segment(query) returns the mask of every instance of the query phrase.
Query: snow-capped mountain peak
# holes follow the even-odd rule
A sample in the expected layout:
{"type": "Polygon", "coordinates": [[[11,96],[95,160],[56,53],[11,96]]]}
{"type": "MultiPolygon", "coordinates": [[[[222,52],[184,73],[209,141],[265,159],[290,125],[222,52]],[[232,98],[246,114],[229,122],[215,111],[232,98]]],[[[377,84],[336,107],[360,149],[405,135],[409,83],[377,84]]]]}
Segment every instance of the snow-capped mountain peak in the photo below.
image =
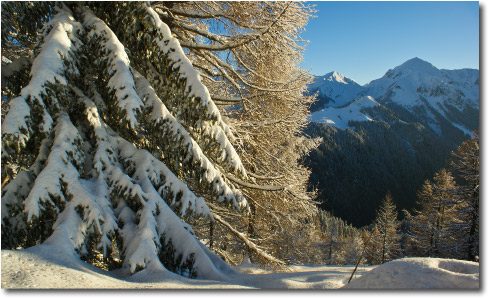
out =
{"type": "Polygon", "coordinates": [[[347,127],[348,120],[367,121],[374,115],[364,115],[361,111],[367,102],[374,103],[367,96],[375,99],[386,108],[396,106],[395,110],[402,109],[407,113],[411,113],[410,119],[416,118],[438,134],[442,134],[441,124],[447,122],[464,133],[469,135],[476,125],[469,119],[476,118],[476,110],[479,110],[479,70],[472,69],[450,70],[439,69],[430,63],[418,58],[413,58],[392,69],[388,70],[384,76],[365,85],[361,86],[352,80],[336,72],[332,72],[317,78],[309,90],[317,90],[330,101],[325,102],[317,111],[312,114],[312,121],[319,122],[324,122],[339,128],[347,127]],[[353,108],[360,102],[362,107],[353,108]]]}
{"type": "Polygon", "coordinates": [[[407,70],[419,72],[426,72],[439,71],[437,68],[430,63],[419,58],[415,57],[405,62],[399,66],[397,66],[394,70],[400,71],[405,70],[407,70]]]}
{"type": "Polygon", "coordinates": [[[447,103],[461,110],[467,105],[475,107],[479,106],[479,85],[477,85],[479,78],[479,71],[475,70],[440,70],[430,63],[418,58],[413,58],[389,71],[380,79],[374,80],[365,86],[368,94],[382,101],[389,101],[396,103],[409,109],[415,106],[425,105],[426,101],[435,109],[444,115],[445,107],[440,107],[447,103]]]}
{"type": "Polygon", "coordinates": [[[361,86],[355,81],[337,72],[333,71],[322,76],[317,76],[312,84],[309,85],[309,89],[312,93],[319,92],[319,98],[325,98],[327,99],[324,106],[333,106],[337,107],[345,104],[353,99],[358,98],[360,93],[363,91],[363,87],[361,86]]]}
{"type": "Polygon", "coordinates": [[[402,81],[407,81],[414,84],[429,83],[433,81],[439,82],[441,80],[438,78],[442,76],[442,72],[430,63],[419,58],[413,58],[396,67],[393,69],[388,70],[382,78],[374,80],[364,86],[370,90],[372,96],[377,97],[384,93],[386,89],[390,87],[394,83],[402,81]]]}
{"type": "Polygon", "coordinates": [[[344,84],[357,84],[357,82],[337,72],[333,71],[324,75],[323,80],[326,80],[330,82],[336,82],[344,84]]]}

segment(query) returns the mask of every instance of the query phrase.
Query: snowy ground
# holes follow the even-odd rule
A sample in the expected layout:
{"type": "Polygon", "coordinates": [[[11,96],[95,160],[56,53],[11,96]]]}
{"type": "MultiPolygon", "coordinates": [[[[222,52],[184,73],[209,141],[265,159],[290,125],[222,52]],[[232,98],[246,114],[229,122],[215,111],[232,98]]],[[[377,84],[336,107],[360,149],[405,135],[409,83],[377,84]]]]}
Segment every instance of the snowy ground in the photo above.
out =
{"type": "Polygon", "coordinates": [[[75,259],[64,257],[51,248],[44,246],[40,246],[21,251],[2,250],[1,255],[2,271],[1,285],[3,289],[52,288],[128,289],[264,289],[326,289],[351,288],[399,288],[403,289],[414,288],[479,288],[479,265],[475,263],[455,260],[419,258],[402,259],[390,262],[380,266],[360,267],[349,285],[347,281],[354,266],[291,266],[288,271],[278,273],[256,268],[248,263],[242,264],[236,268],[241,272],[230,282],[199,280],[190,280],[170,273],[152,272],[148,270],[144,270],[132,276],[128,277],[115,273],[109,273],[75,259]]]}
{"type": "Polygon", "coordinates": [[[432,289],[443,289],[452,288],[471,289],[480,287],[479,276],[479,264],[477,263],[450,259],[428,258],[405,258],[386,263],[370,271],[360,278],[345,286],[345,288],[384,288],[407,289],[415,288],[432,289]]]}

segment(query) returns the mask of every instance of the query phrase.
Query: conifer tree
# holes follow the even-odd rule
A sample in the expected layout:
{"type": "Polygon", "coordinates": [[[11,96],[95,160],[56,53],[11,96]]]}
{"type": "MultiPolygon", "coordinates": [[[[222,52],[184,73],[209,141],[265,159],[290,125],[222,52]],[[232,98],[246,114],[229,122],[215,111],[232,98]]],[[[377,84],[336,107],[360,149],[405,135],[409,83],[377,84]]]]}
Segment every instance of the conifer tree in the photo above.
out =
{"type": "MultiPolygon", "coordinates": [[[[250,226],[249,218],[255,218],[257,205],[250,208],[245,196],[250,198],[252,192],[238,190],[244,188],[265,192],[278,191],[297,197],[304,195],[305,185],[291,187],[285,191],[288,178],[264,179],[282,183],[259,185],[244,168],[252,166],[249,162],[243,163],[235,148],[243,154],[243,143],[236,139],[227,119],[220,112],[195,68],[198,64],[193,52],[187,55],[176,38],[175,23],[167,18],[171,13],[155,12],[157,3],[131,2],[109,3],[57,3],[52,6],[32,57],[32,65],[24,83],[9,76],[9,90],[8,108],[2,122],[2,192],[2,248],[26,247],[42,243],[62,247],[67,254],[78,255],[91,262],[100,259],[111,267],[121,266],[132,272],[149,267],[172,271],[186,276],[221,278],[231,270],[197,239],[203,235],[202,230],[195,231],[189,224],[197,222],[218,223],[256,255],[269,261],[278,261],[255,244],[241,228],[250,226]],[[120,260],[113,256],[120,253],[120,260]]],[[[254,29],[261,39],[277,25],[287,9],[300,12],[295,3],[272,13],[276,20],[265,30],[254,29]]],[[[305,197],[282,213],[286,219],[304,203],[307,211],[309,198],[305,197]]],[[[26,12],[25,7],[12,5],[7,11],[26,12]]],[[[287,148],[295,150],[294,130],[287,148]]],[[[298,98],[305,85],[301,84],[293,90],[298,98]]],[[[256,47],[254,36],[246,45],[256,47]]],[[[295,159],[294,167],[300,154],[290,153],[295,159]]],[[[307,171],[298,167],[304,178],[307,171]]],[[[289,159],[277,157],[283,164],[289,159]]],[[[260,171],[266,172],[269,168],[261,166],[260,171]]],[[[252,76],[260,74],[251,69],[252,76]]],[[[278,27],[290,26],[285,22],[278,27]]]]}
{"type": "Polygon", "coordinates": [[[1,4],[2,8],[1,29],[2,57],[13,62],[18,58],[32,55],[33,50],[37,40],[38,32],[48,20],[51,15],[51,8],[53,3],[48,1],[38,2],[39,3],[25,1],[18,3],[11,1],[3,1],[1,4]]]}
{"type": "Polygon", "coordinates": [[[458,251],[457,244],[454,238],[453,229],[459,222],[457,215],[456,194],[457,186],[450,172],[445,169],[442,169],[435,174],[433,183],[427,180],[418,193],[418,201],[419,209],[414,210],[414,215],[407,212],[407,219],[410,223],[410,229],[409,234],[415,249],[420,256],[437,257],[456,257],[458,251]]]}
{"type": "Polygon", "coordinates": [[[382,238],[379,231],[378,226],[373,224],[368,227],[370,231],[367,230],[363,231],[362,237],[365,244],[364,251],[364,256],[366,260],[369,265],[376,265],[381,264],[381,252],[382,254],[381,248],[382,238]]]}
{"type": "Polygon", "coordinates": [[[363,244],[360,231],[349,224],[348,224],[341,219],[334,216],[329,212],[320,209],[319,214],[319,219],[320,223],[319,225],[324,236],[324,243],[321,245],[324,262],[329,265],[355,264],[361,252],[363,244]]]}
{"type": "Polygon", "coordinates": [[[479,135],[476,131],[473,138],[466,141],[453,153],[453,157],[451,161],[451,166],[458,180],[458,191],[457,195],[459,207],[457,215],[461,222],[453,227],[456,235],[457,242],[464,247],[465,253],[463,257],[471,261],[476,261],[479,254],[479,165],[479,135]]]}
{"type": "Polygon", "coordinates": [[[398,256],[399,252],[399,238],[397,234],[397,229],[399,224],[397,220],[398,214],[390,193],[388,193],[383,200],[379,209],[374,223],[377,228],[378,233],[376,234],[379,236],[374,239],[379,240],[380,259],[380,263],[382,264],[391,260],[398,256]]]}

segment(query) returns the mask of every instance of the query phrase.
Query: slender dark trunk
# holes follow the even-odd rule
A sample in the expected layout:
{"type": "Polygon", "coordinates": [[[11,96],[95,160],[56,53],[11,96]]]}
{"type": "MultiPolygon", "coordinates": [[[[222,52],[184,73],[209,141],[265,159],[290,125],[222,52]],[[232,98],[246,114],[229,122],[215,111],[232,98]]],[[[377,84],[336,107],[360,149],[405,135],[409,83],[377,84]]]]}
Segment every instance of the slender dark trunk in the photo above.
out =
{"type": "Polygon", "coordinates": [[[210,239],[209,244],[209,248],[213,248],[214,236],[214,221],[210,221],[210,225],[209,230],[210,228],[210,233],[209,237],[210,239]]]}
{"type": "Polygon", "coordinates": [[[333,264],[332,263],[332,251],[333,241],[331,240],[329,248],[329,257],[328,255],[329,265],[333,264]]]}
{"type": "Polygon", "coordinates": [[[386,230],[385,228],[383,239],[382,255],[382,264],[386,263],[385,262],[385,258],[386,242],[386,230]]]}
{"type": "Polygon", "coordinates": [[[478,249],[479,242],[477,238],[478,238],[478,224],[479,208],[478,203],[475,203],[475,204],[471,220],[469,233],[468,237],[468,257],[467,255],[468,260],[472,261],[476,261],[477,254],[479,247],[478,249]]]}
{"type": "MultiPolygon", "coordinates": [[[[256,208],[253,202],[251,201],[249,201],[250,213],[249,212],[248,223],[248,230],[247,228],[248,236],[250,239],[255,238],[255,214],[256,208]]],[[[253,252],[249,247],[248,249],[248,255],[251,260],[253,259],[251,257],[253,252]]]]}

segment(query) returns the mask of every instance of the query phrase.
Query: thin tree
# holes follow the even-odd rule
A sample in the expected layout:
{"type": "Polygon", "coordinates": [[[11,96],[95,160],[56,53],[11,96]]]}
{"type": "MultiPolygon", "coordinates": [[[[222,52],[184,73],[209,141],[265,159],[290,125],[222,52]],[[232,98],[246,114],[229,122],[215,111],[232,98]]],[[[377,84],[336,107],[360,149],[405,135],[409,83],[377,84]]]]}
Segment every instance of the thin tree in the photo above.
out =
{"type": "Polygon", "coordinates": [[[374,222],[378,229],[378,232],[381,243],[380,242],[381,256],[381,264],[382,264],[394,258],[398,255],[399,247],[399,238],[397,234],[397,230],[399,224],[397,220],[398,214],[396,207],[393,201],[390,193],[387,193],[377,213],[376,218],[374,222]]]}
{"type": "Polygon", "coordinates": [[[360,231],[349,224],[348,224],[341,219],[334,216],[329,212],[322,210],[319,213],[319,225],[323,235],[324,243],[320,246],[326,249],[322,253],[327,264],[331,265],[335,264],[339,265],[344,264],[352,264],[356,262],[362,248],[363,242],[361,238],[360,231]]]}

